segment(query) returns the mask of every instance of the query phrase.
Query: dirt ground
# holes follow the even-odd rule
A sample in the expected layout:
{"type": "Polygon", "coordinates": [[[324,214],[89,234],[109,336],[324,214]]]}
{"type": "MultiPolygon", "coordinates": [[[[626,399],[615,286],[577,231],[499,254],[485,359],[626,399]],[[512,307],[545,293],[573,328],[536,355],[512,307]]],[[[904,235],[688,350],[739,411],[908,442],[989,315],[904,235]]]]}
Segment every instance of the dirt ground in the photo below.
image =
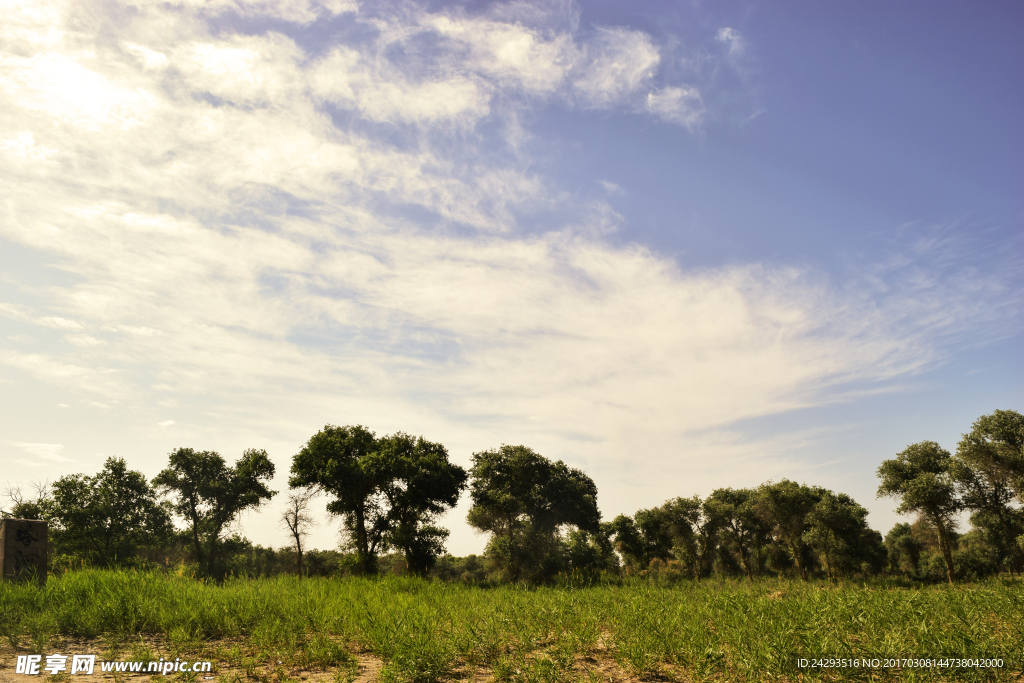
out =
{"type": "MultiPolygon", "coordinates": [[[[77,673],[73,675],[64,672],[54,675],[44,672],[38,675],[18,674],[16,670],[17,655],[31,654],[31,649],[20,647],[16,650],[7,642],[0,644],[0,683],[42,683],[98,683],[105,681],[144,683],[151,681],[186,680],[198,683],[209,680],[234,681],[242,682],[247,679],[246,671],[203,653],[190,653],[186,660],[212,661],[212,672],[190,675],[170,673],[166,677],[152,673],[104,672],[100,670],[100,661],[131,661],[135,660],[128,647],[122,647],[117,653],[110,652],[108,643],[100,639],[57,637],[51,640],[44,649],[43,666],[47,653],[66,655],[69,670],[73,655],[96,655],[96,663],[92,674],[77,673]]],[[[293,667],[269,661],[257,668],[258,679],[277,682],[285,679],[311,683],[338,682],[338,668],[321,669],[293,667]]],[[[352,652],[358,665],[354,671],[344,670],[341,680],[345,683],[374,683],[383,664],[381,660],[368,653],[352,652]]],[[[173,659],[168,649],[158,639],[146,639],[146,643],[157,655],[173,659]]],[[[219,645],[229,647],[232,643],[206,643],[211,650],[219,645]]]]}
{"type": "MultiPolygon", "coordinates": [[[[212,672],[192,675],[169,673],[167,677],[153,673],[102,672],[99,661],[135,661],[129,645],[123,644],[115,651],[110,651],[110,644],[106,640],[66,637],[55,637],[49,641],[43,650],[42,668],[46,661],[45,655],[58,654],[67,656],[67,668],[70,669],[73,655],[96,655],[93,674],[62,672],[54,676],[45,671],[37,675],[16,674],[16,656],[33,653],[25,641],[16,650],[7,642],[0,643],[0,683],[100,683],[106,681],[117,683],[143,683],[175,680],[192,682],[215,681],[238,683],[255,680],[265,683],[288,681],[307,683],[376,683],[383,665],[382,661],[370,653],[350,650],[356,661],[356,667],[305,668],[269,661],[247,671],[208,654],[212,651],[229,649],[234,643],[230,641],[204,643],[207,654],[189,652],[188,661],[207,660],[212,661],[212,672]]],[[[589,680],[595,683],[640,683],[640,679],[625,674],[610,656],[604,657],[598,652],[596,657],[582,657],[577,663],[577,668],[590,671],[589,680]]],[[[453,671],[448,680],[469,683],[490,683],[495,679],[488,667],[463,666],[453,671]]],[[[175,657],[160,639],[146,639],[142,642],[156,655],[171,659],[175,657]]]]}

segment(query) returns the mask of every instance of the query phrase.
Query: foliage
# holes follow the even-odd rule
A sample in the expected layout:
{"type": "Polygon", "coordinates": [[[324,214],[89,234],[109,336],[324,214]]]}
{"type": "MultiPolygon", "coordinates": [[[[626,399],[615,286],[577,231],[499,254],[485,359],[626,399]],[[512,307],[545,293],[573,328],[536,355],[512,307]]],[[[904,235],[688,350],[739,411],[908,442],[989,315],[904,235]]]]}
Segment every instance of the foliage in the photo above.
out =
{"type": "Polygon", "coordinates": [[[803,539],[817,554],[826,569],[830,582],[842,574],[861,570],[865,562],[869,571],[873,573],[881,570],[885,563],[885,552],[880,535],[868,527],[866,522],[867,510],[845,494],[836,494],[830,491],[822,491],[817,502],[807,515],[803,539]]]}
{"type": "Polygon", "coordinates": [[[890,573],[895,574],[900,573],[906,576],[917,576],[921,557],[922,545],[914,536],[910,523],[897,523],[885,537],[884,544],[887,550],[890,573]]]}
{"type": "Polygon", "coordinates": [[[1018,573],[1024,568],[1024,552],[1015,540],[1024,534],[1024,515],[1010,504],[1015,497],[1020,501],[1024,483],[1024,416],[1012,411],[996,410],[993,414],[980,417],[968,434],[963,435],[951,467],[951,474],[959,487],[964,507],[975,512],[970,519],[973,525],[983,530],[987,541],[997,552],[996,562],[1018,573]]]}
{"type": "Polygon", "coordinates": [[[926,441],[908,447],[894,459],[883,461],[877,471],[881,483],[878,489],[878,496],[897,497],[900,501],[897,513],[919,513],[927,516],[937,529],[940,545],[946,565],[948,582],[952,584],[955,571],[949,534],[955,529],[955,515],[964,507],[957,495],[956,484],[951,472],[953,465],[951,454],[934,442],[926,441]]]}
{"type": "Polygon", "coordinates": [[[806,581],[809,577],[809,567],[812,561],[809,547],[805,540],[809,516],[819,503],[826,492],[818,487],[809,487],[785,479],[776,483],[768,482],[760,487],[755,505],[758,515],[771,530],[777,541],[785,545],[801,576],[806,581]]]}
{"type": "Polygon", "coordinates": [[[173,510],[186,521],[192,539],[193,549],[201,575],[221,579],[226,575],[226,566],[221,562],[225,531],[244,511],[256,508],[275,494],[264,483],[272,478],[275,468],[264,450],[248,449],[233,467],[228,467],[224,459],[216,452],[180,448],[169,455],[169,468],[160,472],[152,483],[163,491],[175,495],[173,510]]]}
{"type": "Polygon", "coordinates": [[[379,454],[388,476],[383,478],[381,490],[388,505],[390,523],[388,545],[403,552],[410,572],[425,577],[444,550],[444,542],[449,535],[448,531],[432,523],[449,508],[454,507],[466,485],[467,473],[463,468],[449,462],[447,450],[440,444],[427,441],[420,437],[414,438],[402,432],[379,439],[379,454]]]}
{"type": "Polygon", "coordinates": [[[612,542],[613,528],[612,523],[603,523],[596,532],[576,528],[569,532],[564,544],[564,554],[567,572],[588,580],[593,580],[602,575],[618,573],[619,561],[612,542]]]}
{"type": "Polygon", "coordinates": [[[449,532],[433,525],[432,521],[448,508],[455,505],[465,485],[466,471],[449,462],[447,450],[441,445],[400,433],[379,438],[361,426],[339,427],[328,425],[309,440],[300,452],[294,456],[289,483],[292,487],[309,487],[325,491],[335,498],[328,504],[328,511],[342,517],[358,559],[359,570],[364,574],[374,573],[377,554],[392,547],[401,548],[412,571],[424,575],[444,548],[443,543],[449,532]]]}
{"type": "Polygon", "coordinates": [[[767,541],[768,528],[757,514],[757,495],[756,490],[724,488],[713,491],[705,502],[709,517],[715,521],[715,525],[720,531],[724,543],[720,547],[720,557],[731,549],[738,556],[739,562],[749,581],[753,581],[753,576],[756,569],[759,574],[761,568],[758,562],[761,550],[767,541]]]}
{"type": "Polygon", "coordinates": [[[1007,484],[1014,490],[1017,501],[1024,504],[1024,415],[1012,410],[996,410],[992,414],[982,416],[975,421],[970,432],[963,436],[958,446],[957,455],[977,468],[985,472],[987,478],[1007,484]]]}
{"type": "Polygon", "coordinates": [[[486,551],[506,580],[517,581],[523,579],[534,581],[552,577],[560,569],[561,529],[569,525],[593,533],[600,531],[600,514],[597,507],[597,488],[592,480],[580,470],[570,468],[561,461],[553,462],[527,447],[503,445],[499,448],[473,454],[470,491],[473,505],[468,514],[469,525],[492,534],[486,551]]]}
{"type": "Polygon", "coordinates": [[[41,503],[50,524],[50,535],[57,552],[78,558],[92,565],[107,566],[135,563],[141,550],[158,546],[168,541],[173,531],[168,505],[159,503],[154,489],[140,472],[129,470],[124,459],[109,457],[100,472],[94,476],[75,474],[62,477],[53,484],[51,495],[41,503]]]}

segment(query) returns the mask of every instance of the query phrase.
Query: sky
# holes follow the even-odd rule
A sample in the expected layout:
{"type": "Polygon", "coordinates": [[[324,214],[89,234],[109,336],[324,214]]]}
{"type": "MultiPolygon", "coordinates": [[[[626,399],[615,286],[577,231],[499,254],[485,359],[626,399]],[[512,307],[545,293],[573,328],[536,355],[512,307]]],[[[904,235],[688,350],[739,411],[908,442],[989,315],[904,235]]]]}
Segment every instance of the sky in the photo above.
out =
{"type": "MultiPolygon", "coordinates": [[[[1024,131],[1024,6],[1016,2],[475,2],[0,0],[0,480],[14,486],[99,470],[112,455],[152,478],[179,446],[218,451],[232,464],[248,448],[266,448],[276,467],[276,499],[237,528],[255,543],[284,547],[288,534],[279,524],[292,456],[324,425],[363,425],[380,435],[402,431],[445,444],[453,461],[469,468],[472,453],[518,443],[582,469],[594,479],[605,520],[680,497],[785,478],[848,493],[870,511],[869,524],[884,533],[899,520],[892,499],[876,499],[876,468],[910,444],[932,439],[951,451],[976,418],[998,409],[1023,410],[1024,131]]],[[[480,553],[488,540],[468,527],[466,497],[445,519],[452,554],[480,553]]],[[[324,513],[311,545],[336,548],[339,524],[324,513]]]]}

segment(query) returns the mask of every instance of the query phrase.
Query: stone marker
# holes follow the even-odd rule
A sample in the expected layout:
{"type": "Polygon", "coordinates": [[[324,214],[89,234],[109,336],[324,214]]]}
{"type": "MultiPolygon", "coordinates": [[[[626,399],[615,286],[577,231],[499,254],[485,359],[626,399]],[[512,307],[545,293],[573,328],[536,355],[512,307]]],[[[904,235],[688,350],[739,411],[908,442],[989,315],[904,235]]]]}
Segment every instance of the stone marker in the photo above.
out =
{"type": "Polygon", "coordinates": [[[47,570],[47,522],[38,520],[12,519],[1,519],[0,524],[0,573],[3,580],[22,580],[36,578],[42,583],[46,582],[47,570]]]}

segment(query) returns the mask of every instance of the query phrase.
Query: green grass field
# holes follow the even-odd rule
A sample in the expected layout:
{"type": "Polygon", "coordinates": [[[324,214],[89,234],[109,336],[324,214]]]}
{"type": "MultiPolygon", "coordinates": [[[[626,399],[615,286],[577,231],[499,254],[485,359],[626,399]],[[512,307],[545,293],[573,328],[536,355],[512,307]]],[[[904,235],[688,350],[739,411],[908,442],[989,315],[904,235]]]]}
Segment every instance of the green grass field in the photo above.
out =
{"type": "Polygon", "coordinates": [[[424,683],[439,680],[489,680],[519,683],[598,682],[608,680],[1018,680],[1024,641],[1024,589],[1020,582],[992,582],[955,587],[905,588],[879,582],[840,585],[767,580],[750,585],[736,581],[683,582],[669,587],[646,583],[570,588],[501,586],[485,588],[397,577],[370,579],[298,579],[294,577],[231,580],[220,586],[160,573],[84,570],[51,577],[45,586],[0,583],[0,627],[5,638],[2,667],[12,667],[14,651],[44,653],[62,638],[86,639],[112,656],[140,659],[184,655],[210,658],[221,681],[285,681],[325,670],[341,682],[355,676],[353,653],[370,653],[382,662],[381,681],[424,683]],[[1003,669],[848,669],[823,671],[797,667],[797,659],[827,656],[861,658],[954,656],[1004,659],[1003,669]]]}

